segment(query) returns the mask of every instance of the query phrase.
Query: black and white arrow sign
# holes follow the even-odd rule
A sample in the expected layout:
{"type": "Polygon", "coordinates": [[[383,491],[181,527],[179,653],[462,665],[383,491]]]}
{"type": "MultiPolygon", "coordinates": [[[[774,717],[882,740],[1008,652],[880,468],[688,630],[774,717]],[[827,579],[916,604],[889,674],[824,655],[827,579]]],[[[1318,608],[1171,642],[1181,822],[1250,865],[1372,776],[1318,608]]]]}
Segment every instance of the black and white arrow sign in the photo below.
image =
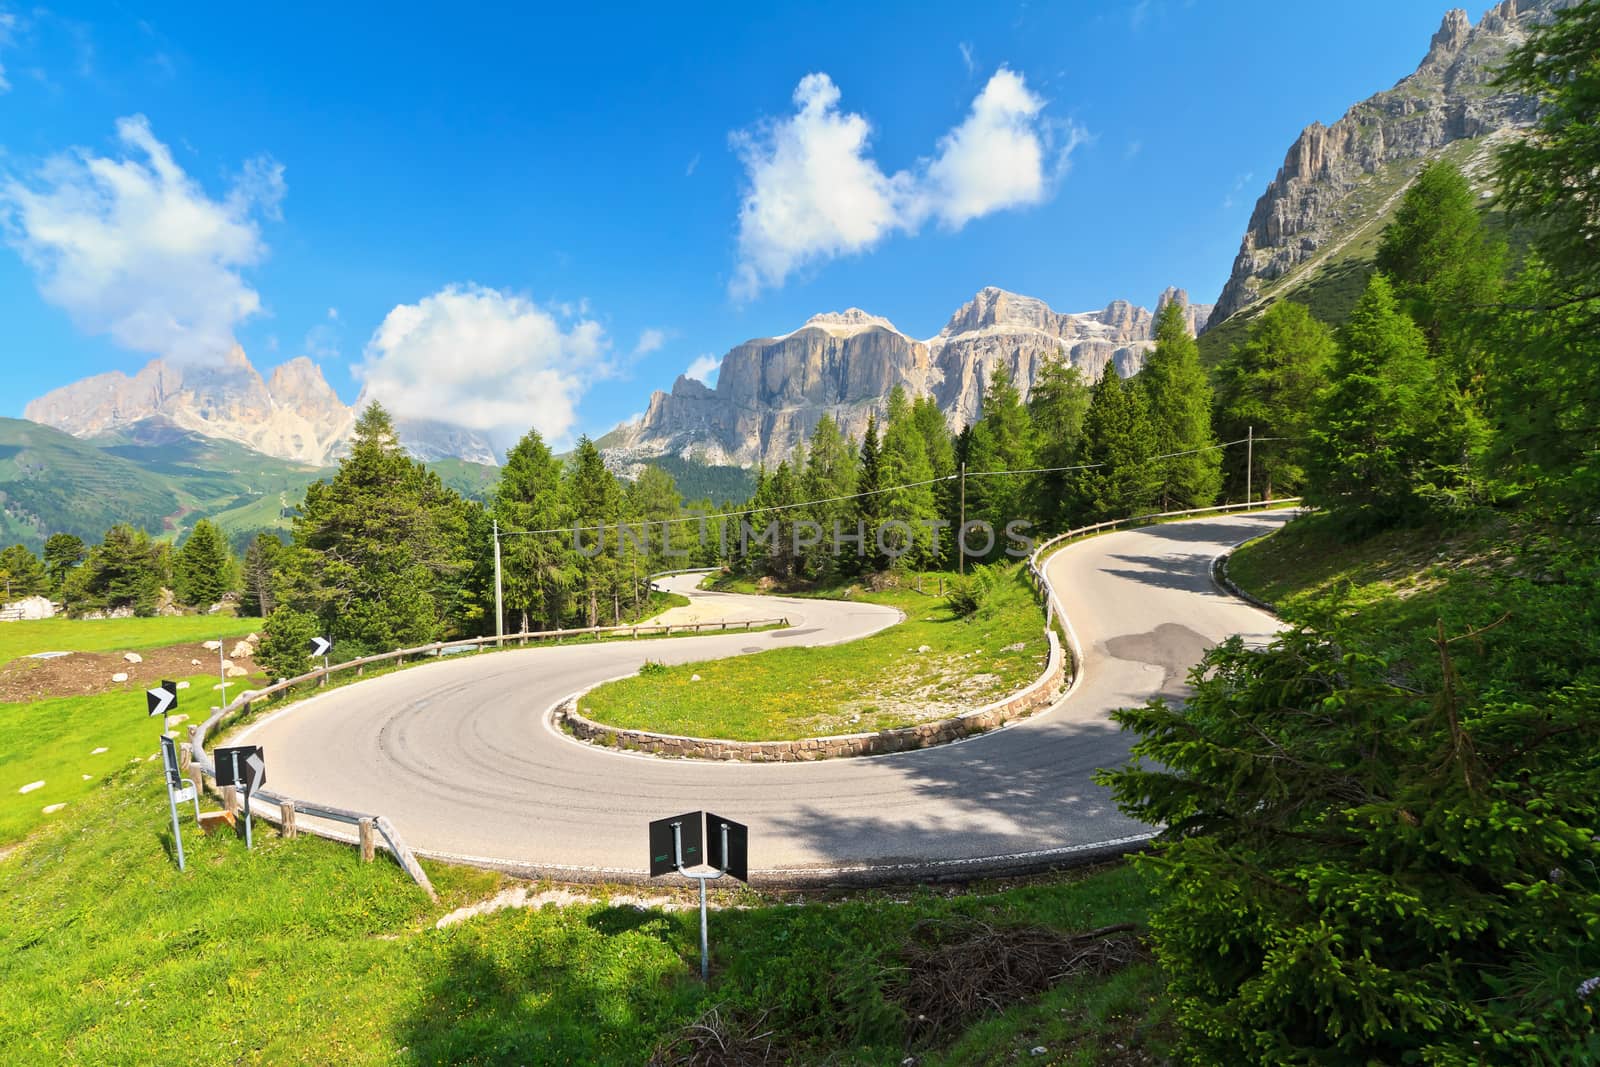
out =
{"type": "Polygon", "coordinates": [[[252,795],[258,792],[264,781],[265,769],[264,759],[260,749],[256,748],[245,760],[245,766],[247,777],[246,792],[252,795]]]}
{"type": "Polygon", "coordinates": [[[148,712],[149,716],[164,715],[170,712],[176,702],[176,696],[175,692],[164,687],[160,687],[147,690],[147,700],[148,712]]]}
{"type": "Polygon", "coordinates": [[[309,651],[311,656],[316,657],[326,657],[331,650],[332,644],[330,639],[320,636],[312,637],[309,643],[309,651]]]}

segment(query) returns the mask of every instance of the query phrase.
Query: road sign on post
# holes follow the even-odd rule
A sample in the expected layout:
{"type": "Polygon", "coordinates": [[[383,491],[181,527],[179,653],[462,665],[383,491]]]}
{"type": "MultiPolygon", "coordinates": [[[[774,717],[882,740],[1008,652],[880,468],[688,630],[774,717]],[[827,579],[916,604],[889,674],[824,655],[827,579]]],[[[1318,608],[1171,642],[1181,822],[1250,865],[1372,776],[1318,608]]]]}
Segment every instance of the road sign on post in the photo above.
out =
{"type": "Polygon", "coordinates": [[[177,810],[177,794],[184,786],[184,781],[180,772],[176,744],[172,738],[163,733],[161,740],[163,760],[169,796],[169,808],[171,816],[175,850],[180,871],[185,870],[185,859],[177,810]]]}
{"type": "Polygon", "coordinates": [[[314,657],[326,658],[332,647],[332,641],[326,637],[316,636],[310,639],[309,646],[310,655],[314,657]]]}
{"type": "Polygon", "coordinates": [[[699,882],[700,894],[701,981],[708,980],[709,966],[708,912],[706,883],[727,873],[747,882],[747,828],[740,824],[698,811],[649,823],[650,877],[674,872],[699,882]],[[709,848],[704,848],[708,821],[711,833],[709,848]],[[699,870],[686,869],[704,864],[699,870]]]}
{"type": "Polygon", "coordinates": [[[706,852],[708,865],[748,884],[748,827],[706,812],[707,831],[706,852]]]}
{"type": "Polygon", "coordinates": [[[650,876],[655,877],[679,871],[681,867],[699,865],[702,861],[702,842],[703,812],[697,811],[674,817],[655,821],[649,824],[650,864],[650,876]],[[675,834],[675,827],[682,832],[675,834]]]}
{"type": "Polygon", "coordinates": [[[247,849],[253,847],[252,834],[251,801],[253,795],[265,781],[265,766],[263,752],[259,746],[237,746],[229,748],[219,748],[214,751],[215,777],[218,787],[232,785],[243,791],[245,826],[247,849]]]}
{"type": "Polygon", "coordinates": [[[160,715],[164,718],[176,704],[176,688],[169,689],[164,684],[159,687],[147,690],[147,709],[150,716],[160,715]]]}

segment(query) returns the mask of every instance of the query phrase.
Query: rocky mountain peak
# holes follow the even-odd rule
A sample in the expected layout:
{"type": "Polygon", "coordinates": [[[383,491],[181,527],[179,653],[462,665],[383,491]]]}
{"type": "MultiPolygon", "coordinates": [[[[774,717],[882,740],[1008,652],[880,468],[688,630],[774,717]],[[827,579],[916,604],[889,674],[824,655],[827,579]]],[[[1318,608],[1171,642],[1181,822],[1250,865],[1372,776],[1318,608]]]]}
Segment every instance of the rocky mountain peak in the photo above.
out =
{"type": "Polygon", "coordinates": [[[895,333],[901,333],[887,318],[873,315],[859,308],[852,307],[840,312],[827,312],[816,314],[806,320],[801,329],[814,328],[821,329],[836,337],[852,336],[865,330],[877,328],[885,329],[895,333]]]}
{"type": "Polygon", "coordinates": [[[1431,39],[1429,49],[1418,69],[1439,69],[1448,65],[1466,45],[1472,30],[1472,24],[1466,12],[1458,8],[1447,11],[1438,30],[1431,39]]]}
{"type": "Polygon", "coordinates": [[[1546,20],[1572,0],[1503,0],[1473,26],[1463,10],[1448,11],[1418,68],[1391,88],[1354,105],[1330,127],[1314,121],[1295,139],[1275,177],[1255,205],[1231,273],[1209,322],[1219,322],[1270,293],[1275,282],[1309,262],[1336,253],[1360,225],[1385,215],[1423,164],[1462,140],[1478,142],[1471,159],[1485,156],[1497,138],[1516,135],[1535,119],[1536,101],[1494,85],[1494,75],[1507,53],[1524,40],[1529,26],[1546,20]]]}
{"type": "MultiPolygon", "coordinates": [[[[608,460],[624,472],[662,454],[703,455],[713,462],[773,466],[790,456],[826,413],[850,437],[859,438],[873,412],[881,416],[893,388],[933,397],[954,429],[977,418],[984,386],[998,366],[1005,366],[1026,396],[1046,362],[1064,357],[1089,379],[1097,378],[1109,363],[1125,376],[1137,371],[1152,343],[1153,313],[1124,300],[1113,300],[1102,312],[1058,313],[1042,300],[987,286],[957,310],[940,333],[926,343],[906,336],[886,320],[856,309],[816,316],[791,334],[747,341],[725,354],[715,388],[680,375],[669,392],[654,392],[645,415],[606,434],[608,460]]],[[[1183,290],[1168,289],[1162,300],[1181,300],[1192,323],[1204,323],[1210,305],[1190,305],[1183,290]]]]}

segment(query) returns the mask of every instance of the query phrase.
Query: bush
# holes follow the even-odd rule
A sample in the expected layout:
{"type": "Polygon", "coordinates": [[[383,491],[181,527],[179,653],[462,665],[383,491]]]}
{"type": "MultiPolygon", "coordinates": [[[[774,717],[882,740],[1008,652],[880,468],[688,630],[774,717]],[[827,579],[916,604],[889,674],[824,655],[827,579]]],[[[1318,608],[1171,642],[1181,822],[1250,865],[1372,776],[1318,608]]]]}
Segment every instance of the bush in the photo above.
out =
{"type": "Polygon", "coordinates": [[[976,615],[989,603],[1000,577],[999,568],[994,565],[976,565],[969,574],[951,579],[947,584],[944,602],[957,617],[966,617],[976,615]]]}
{"type": "Polygon", "coordinates": [[[1538,693],[1485,685],[1475,702],[1457,670],[1441,624],[1434,646],[1438,683],[1430,693],[1396,682],[1393,657],[1351,652],[1337,627],[1325,637],[1299,629],[1258,654],[1234,638],[1212,651],[1190,677],[1196,691],[1179,712],[1158,701],[1113,716],[1140,736],[1131,766],[1098,774],[1126,813],[1169,828],[1159,848],[1137,862],[1157,877],[1158,899],[1150,936],[1195,1060],[1228,1063],[1569,1063],[1600,1058],[1600,1029],[1579,985],[1600,971],[1600,685],[1582,675],[1538,693]]]}
{"type": "Polygon", "coordinates": [[[314,616],[285,607],[277,607],[267,619],[263,628],[263,638],[255,658],[257,663],[274,679],[299,675],[313,666],[309,653],[309,644],[312,638],[318,635],[318,623],[314,616]]]}

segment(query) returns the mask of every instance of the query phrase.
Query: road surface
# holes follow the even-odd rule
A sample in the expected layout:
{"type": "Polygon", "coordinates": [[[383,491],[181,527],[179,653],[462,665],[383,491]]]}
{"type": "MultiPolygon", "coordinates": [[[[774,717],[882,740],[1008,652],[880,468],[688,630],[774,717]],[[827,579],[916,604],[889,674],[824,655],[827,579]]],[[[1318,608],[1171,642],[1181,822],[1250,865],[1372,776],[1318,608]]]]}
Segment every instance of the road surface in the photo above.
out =
{"type": "MultiPolygon", "coordinates": [[[[1221,592],[1209,577],[1213,557],[1288,520],[1289,511],[1193,520],[1101,535],[1057,551],[1046,567],[1084,656],[1079,681],[1057,706],[1003,729],[952,745],[887,756],[775,765],[674,761],[592,747],[558,732],[549,709],[582,686],[634,672],[646,658],[677,664],[777,647],[850,641],[893,624],[894,612],[875,605],[761,597],[759,615],[787,614],[794,625],[782,631],[507,651],[416,667],[290,704],[237,739],[264,746],[272,791],[387,816],[417,853],[489,864],[516,872],[572,880],[638,881],[647,867],[646,822],[698,808],[750,824],[752,882],[769,885],[918,880],[1017,871],[1125,849],[1152,829],[1121,814],[1090,775],[1125,760],[1132,740],[1108,720],[1108,712],[1159,695],[1182,698],[1185,673],[1209,647],[1233,633],[1264,641],[1279,627],[1275,618],[1221,592]]],[[[681,592],[699,578],[678,579],[681,592]]]]}

